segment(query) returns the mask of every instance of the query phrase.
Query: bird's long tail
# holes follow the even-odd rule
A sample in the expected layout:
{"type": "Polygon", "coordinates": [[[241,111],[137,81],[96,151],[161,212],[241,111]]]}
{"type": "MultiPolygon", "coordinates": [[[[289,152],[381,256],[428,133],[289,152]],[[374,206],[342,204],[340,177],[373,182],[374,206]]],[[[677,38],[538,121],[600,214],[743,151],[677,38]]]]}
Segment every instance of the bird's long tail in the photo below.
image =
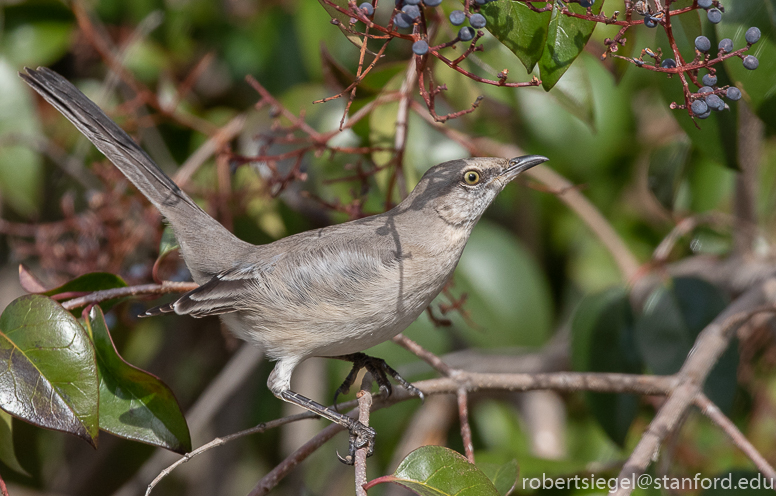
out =
{"type": "Polygon", "coordinates": [[[248,245],[237,238],[203,210],[169,178],[133,140],[93,102],[62,76],[46,68],[31,69],[27,68],[25,73],[20,73],[20,77],[69,120],[130,180],[167,219],[175,231],[184,258],[195,279],[200,283],[221,271],[230,268],[236,254],[241,253],[248,245]]]}

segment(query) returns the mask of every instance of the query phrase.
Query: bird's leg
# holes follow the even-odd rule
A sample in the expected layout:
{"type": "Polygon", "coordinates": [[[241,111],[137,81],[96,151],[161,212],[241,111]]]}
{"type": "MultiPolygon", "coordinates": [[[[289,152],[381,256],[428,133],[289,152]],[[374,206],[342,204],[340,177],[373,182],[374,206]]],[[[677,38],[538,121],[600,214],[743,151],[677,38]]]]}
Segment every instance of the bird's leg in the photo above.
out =
{"type": "Polygon", "coordinates": [[[374,451],[374,444],[375,432],[373,428],[366,426],[357,420],[339,413],[316,402],[289,389],[279,392],[279,396],[284,400],[297,405],[322,417],[347,428],[350,434],[348,455],[344,458],[337,454],[338,458],[344,463],[349,465],[353,465],[355,461],[355,453],[357,449],[367,447],[367,456],[371,456],[374,451]]]}
{"type": "Polygon", "coordinates": [[[353,362],[353,367],[345,380],[335,393],[334,399],[335,409],[339,394],[347,394],[355,381],[358,373],[362,368],[366,368],[368,372],[372,374],[379,386],[380,392],[387,397],[391,395],[392,389],[390,382],[387,377],[389,375],[392,377],[411,394],[417,396],[424,401],[424,394],[417,388],[403,378],[391,367],[382,359],[369,356],[363,353],[355,353],[353,354],[336,356],[332,358],[353,362]]]}

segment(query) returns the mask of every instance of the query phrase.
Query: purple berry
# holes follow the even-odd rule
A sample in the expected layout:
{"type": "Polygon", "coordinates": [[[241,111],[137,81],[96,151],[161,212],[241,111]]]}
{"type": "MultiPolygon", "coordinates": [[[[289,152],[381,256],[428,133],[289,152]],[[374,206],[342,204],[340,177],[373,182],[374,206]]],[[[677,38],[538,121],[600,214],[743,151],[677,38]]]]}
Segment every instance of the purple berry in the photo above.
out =
{"type": "Polygon", "coordinates": [[[706,112],[701,114],[697,114],[696,117],[700,119],[705,119],[709,117],[711,112],[711,110],[707,110],[706,112]]]}
{"type": "Polygon", "coordinates": [[[371,3],[367,2],[363,2],[359,7],[364,12],[366,16],[371,17],[374,13],[374,9],[371,3]]]}
{"type": "Polygon", "coordinates": [[[722,12],[716,8],[712,8],[707,11],[707,17],[709,21],[713,24],[717,24],[721,22],[722,16],[722,12]]]}
{"type": "Polygon", "coordinates": [[[424,40],[420,40],[413,43],[412,48],[413,53],[417,55],[425,55],[428,51],[429,47],[427,42],[424,40]]]}
{"type": "Polygon", "coordinates": [[[644,25],[648,28],[655,28],[657,25],[657,20],[651,16],[646,16],[644,20],[644,25]]]}
{"type": "Polygon", "coordinates": [[[481,14],[477,13],[472,15],[469,20],[470,25],[475,28],[478,29],[485,27],[486,23],[485,17],[481,14]]]}
{"type": "Polygon", "coordinates": [[[696,100],[692,102],[691,107],[692,113],[696,115],[702,114],[708,111],[708,106],[705,101],[701,100],[696,100]]]}
{"type": "Polygon", "coordinates": [[[473,28],[466,26],[464,26],[459,30],[458,37],[461,41],[468,41],[474,38],[475,32],[473,28]]]}
{"type": "Polygon", "coordinates": [[[394,18],[394,24],[399,28],[403,29],[410,28],[413,23],[413,19],[406,14],[400,11],[394,18]]]}
{"type": "Polygon", "coordinates": [[[404,0],[404,3],[408,5],[418,5],[420,4],[420,0],[404,0]]]}
{"type": "Polygon", "coordinates": [[[707,9],[711,7],[713,2],[712,0],[698,0],[698,2],[697,3],[700,8],[707,9]]]}
{"type": "Polygon", "coordinates": [[[731,39],[727,38],[723,39],[719,42],[718,48],[726,53],[729,53],[733,51],[733,43],[731,39]]]}
{"type": "Polygon", "coordinates": [[[595,2],[595,0],[579,0],[579,5],[584,8],[589,8],[593,6],[595,2]]]}
{"type": "Polygon", "coordinates": [[[702,81],[705,86],[713,86],[717,84],[717,76],[709,74],[707,74],[703,76],[702,81]]]}
{"type": "Polygon", "coordinates": [[[731,86],[727,89],[726,93],[726,97],[731,100],[736,101],[740,99],[742,95],[741,96],[741,91],[736,87],[731,86]]]}
{"type": "Polygon", "coordinates": [[[760,40],[761,34],[760,30],[756,27],[750,27],[745,34],[745,38],[748,44],[753,44],[760,40]]]}
{"type": "Polygon", "coordinates": [[[757,58],[756,57],[751,55],[747,55],[743,60],[743,65],[746,69],[751,70],[755,70],[759,66],[759,62],[757,58]]]}
{"type": "Polygon", "coordinates": [[[711,93],[714,91],[713,88],[712,88],[708,86],[702,86],[698,91],[698,93],[703,94],[707,93],[711,93]]]}
{"type": "Polygon", "coordinates": [[[704,53],[709,51],[711,47],[711,43],[709,39],[705,36],[698,36],[695,40],[695,46],[697,50],[704,53]]]}
{"type": "Polygon", "coordinates": [[[402,10],[402,12],[412,19],[417,19],[420,15],[420,9],[415,5],[406,5],[402,10]]]}
{"type": "Polygon", "coordinates": [[[460,10],[453,10],[449,16],[450,23],[454,25],[458,26],[464,23],[466,19],[466,16],[464,12],[460,10]]]}
{"type": "Polygon", "coordinates": [[[666,68],[676,68],[676,63],[674,59],[669,58],[664,60],[663,60],[661,64],[661,67],[666,68]]]}
{"type": "Polygon", "coordinates": [[[711,94],[705,97],[705,101],[707,105],[711,110],[720,111],[724,109],[725,105],[721,98],[715,94],[711,94]]]}

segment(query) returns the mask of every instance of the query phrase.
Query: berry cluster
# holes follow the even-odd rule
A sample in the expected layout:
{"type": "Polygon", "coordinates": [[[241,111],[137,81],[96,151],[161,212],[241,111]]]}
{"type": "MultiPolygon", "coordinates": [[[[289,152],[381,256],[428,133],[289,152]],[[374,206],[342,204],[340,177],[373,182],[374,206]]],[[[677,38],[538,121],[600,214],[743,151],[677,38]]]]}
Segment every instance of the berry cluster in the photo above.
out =
{"type": "MultiPolygon", "coordinates": [[[[701,79],[703,85],[696,94],[691,95],[690,109],[695,117],[702,119],[708,118],[711,112],[724,110],[727,106],[722,99],[721,95],[732,101],[738,101],[742,95],[740,90],[734,86],[721,88],[716,87],[718,79],[714,70],[710,69],[709,73],[705,74],[701,79]]],[[[705,36],[698,36],[695,41],[695,47],[699,54],[707,54],[711,48],[711,41],[705,36]]],[[[750,27],[744,35],[747,42],[747,48],[759,41],[762,32],[756,27],[750,27]]],[[[734,47],[731,39],[725,38],[718,43],[718,57],[733,52],[734,47]]],[[[757,69],[759,62],[754,55],[741,55],[744,68],[751,70],[757,69]]],[[[707,4],[704,0],[699,0],[698,4],[702,7],[701,3],[707,4]]],[[[711,5],[711,0],[707,5],[711,5]]]]}

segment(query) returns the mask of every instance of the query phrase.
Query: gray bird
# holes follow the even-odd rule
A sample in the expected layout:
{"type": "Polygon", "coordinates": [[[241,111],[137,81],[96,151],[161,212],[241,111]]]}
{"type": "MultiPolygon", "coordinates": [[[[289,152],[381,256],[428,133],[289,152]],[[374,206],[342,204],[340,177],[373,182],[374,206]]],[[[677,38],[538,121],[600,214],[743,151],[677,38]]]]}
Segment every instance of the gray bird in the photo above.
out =
{"type": "Polygon", "coordinates": [[[309,357],[332,357],[353,362],[355,366],[338,392],[346,392],[360,369],[366,366],[387,394],[391,394],[387,373],[418,397],[423,395],[381,360],[365,355],[361,351],[390,339],[408,327],[436,297],[452,275],[475,224],[500,191],[520,173],[549,159],[534,155],[512,158],[472,158],[445,162],[429,169],[406,199],[389,211],[378,215],[293,235],[260,247],[238,239],[202,209],[170,179],[132,139],[95,104],[64,78],[47,68],[28,69],[19,76],[68,119],[156,206],[173,228],[184,260],[199,287],[169,304],[149,310],[147,316],[169,312],[196,317],[217,315],[236,336],[261,347],[276,364],[268,380],[268,387],[279,398],[298,405],[350,429],[349,455],[343,461],[353,463],[355,450],[366,445],[372,453],[375,430],[290,390],[290,379],[295,366],[309,357]]]}

